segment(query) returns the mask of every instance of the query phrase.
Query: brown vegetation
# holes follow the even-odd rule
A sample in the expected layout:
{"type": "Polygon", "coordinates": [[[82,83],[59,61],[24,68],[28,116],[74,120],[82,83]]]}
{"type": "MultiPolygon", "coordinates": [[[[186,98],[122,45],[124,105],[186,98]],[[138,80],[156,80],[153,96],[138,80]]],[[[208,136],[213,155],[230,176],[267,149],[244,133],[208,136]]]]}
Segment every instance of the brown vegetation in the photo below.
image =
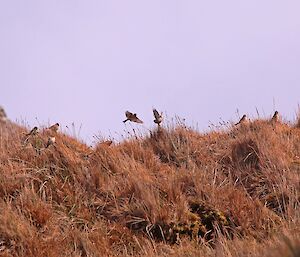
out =
{"type": "Polygon", "coordinates": [[[130,138],[118,144],[100,142],[93,148],[59,132],[54,145],[44,148],[49,136],[46,130],[32,137],[24,144],[24,135],[29,132],[25,128],[9,122],[0,124],[0,255],[9,256],[154,256],[300,256],[300,243],[297,238],[300,232],[299,206],[300,194],[300,129],[283,124],[271,124],[265,121],[258,120],[244,126],[202,134],[179,124],[171,128],[159,127],[148,135],[130,138]]]}

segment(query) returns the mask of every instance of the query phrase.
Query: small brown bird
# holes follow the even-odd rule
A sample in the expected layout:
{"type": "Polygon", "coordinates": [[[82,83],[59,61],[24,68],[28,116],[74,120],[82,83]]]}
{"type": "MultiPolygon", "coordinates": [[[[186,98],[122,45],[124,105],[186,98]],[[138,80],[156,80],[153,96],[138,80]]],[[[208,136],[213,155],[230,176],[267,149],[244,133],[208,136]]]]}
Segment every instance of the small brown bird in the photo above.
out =
{"type": "Polygon", "coordinates": [[[160,127],[160,123],[163,121],[162,112],[160,115],[159,113],[154,107],[153,112],[155,118],[154,123],[158,124],[160,127]]]}
{"type": "Polygon", "coordinates": [[[275,111],[275,112],[270,121],[272,123],[277,123],[281,120],[280,119],[278,111],[275,111]]]}
{"type": "Polygon", "coordinates": [[[143,123],[143,121],[138,118],[136,113],[134,114],[128,111],[126,111],[125,114],[127,119],[123,121],[124,123],[128,121],[130,121],[138,123],[143,123]]]}
{"type": "Polygon", "coordinates": [[[0,121],[6,121],[7,120],[7,116],[5,111],[3,107],[0,106],[0,121]]]}
{"type": "Polygon", "coordinates": [[[50,130],[53,132],[57,133],[59,129],[59,123],[57,123],[53,125],[48,128],[50,130]]]}
{"type": "Polygon", "coordinates": [[[238,124],[244,125],[248,123],[248,120],[245,114],[244,114],[238,123],[234,124],[236,125],[240,125],[238,124]]]}
{"type": "Polygon", "coordinates": [[[50,137],[49,136],[48,141],[45,147],[46,148],[47,148],[51,145],[55,145],[54,144],[56,140],[55,137],[50,137]]]}
{"type": "Polygon", "coordinates": [[[35,126],[28,134],[25,135],[27,136],[33,136],[38,134],[38,127],[35,126]]]}
{"type": "Polygon", "coordinates": [[[99,145],[104,146],[110,146],[114,143],[113,142],[112,140],[108,140],[104,141],[100,143],[99,144],[99,145]]]}

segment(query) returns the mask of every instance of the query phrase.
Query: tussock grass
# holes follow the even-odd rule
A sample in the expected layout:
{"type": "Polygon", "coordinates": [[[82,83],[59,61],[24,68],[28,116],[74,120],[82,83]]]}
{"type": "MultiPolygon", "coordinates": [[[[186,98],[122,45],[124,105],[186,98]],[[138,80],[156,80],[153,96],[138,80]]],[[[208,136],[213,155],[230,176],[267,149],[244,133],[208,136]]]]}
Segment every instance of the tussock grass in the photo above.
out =
{"type": "Polygon", "coordinates": [[[293,127],[286,124],[271,124],[262,120],[256,120],[246,126],[217,130],[202,134],[180,123],[173,126],[156,128],[148,134],[138,135],[134,132],[122,142],[111,144],[102,139],[92,148],[65,134],[57,133],[55,146],[43,149],[49,135],[46,130],[24,143],[26,128],[9,122],[0,124],[0,254],[10,256],[200,256],[298,256],[300,244],[297,238],[300,231],[299,206],[300,196],[300,133],[298,124],[293,127]]]}

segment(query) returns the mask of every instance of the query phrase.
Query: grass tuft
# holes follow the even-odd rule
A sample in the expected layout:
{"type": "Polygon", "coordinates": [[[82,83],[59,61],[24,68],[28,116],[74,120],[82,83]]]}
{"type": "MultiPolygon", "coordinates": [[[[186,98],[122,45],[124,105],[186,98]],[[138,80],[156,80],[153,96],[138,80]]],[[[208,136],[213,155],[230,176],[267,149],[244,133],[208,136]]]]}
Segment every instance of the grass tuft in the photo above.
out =
{"type": "Polygon", "coordinates": [[[167,127],[158,127],[147,134],[138,134],[134,131],[119,143],[101,139],[92,148],[70,136],[58,132],[55,144],[45,148],[50,133],[45,130],[29,138],[25,136],[28,130],[24,127],[8,122],[0,123],[0,254],[4,256],[98,256],[199,256],[199,251],[204,256],[298,256],[299,244],[297,237],[300,231],[299,223],[300,183],[300,145],[299,122],[293,127],[283,123],[273,124],[263,120],[256,120],[247,125],[202,133],[189,128],[181,122],[167,127]]]}

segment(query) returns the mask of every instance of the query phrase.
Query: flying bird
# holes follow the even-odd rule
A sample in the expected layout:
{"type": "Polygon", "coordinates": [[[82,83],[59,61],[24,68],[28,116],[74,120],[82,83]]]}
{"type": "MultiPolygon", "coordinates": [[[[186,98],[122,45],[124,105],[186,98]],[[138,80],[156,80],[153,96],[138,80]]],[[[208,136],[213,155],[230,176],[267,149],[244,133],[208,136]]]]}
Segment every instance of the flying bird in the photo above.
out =
{"type": "Polygon", "coordinates": [[[281,120],[280,119],[278,111],[275,111],[275,112],[270,121],[272,123],[277,123],[281,120]]]}
{"type": "Polygon", "coordinates": [[[136,113],[134,114],[128,111],[126,111],[125,114],[127,119],[123,121],[124,123],[128,121],[130,121],[138,123],[143,123],[143,121],[138,118],[136,113]]]}
{"type": "Polygon", "coordinates": [[[48,128],[50,130],[53,132],[57,133],[59,129],[59,123],[57,123],[53,125],[48,128]]]}
{"type": "Polygon", "coordinates": [[[45,148],[47,148],[51,145],[55,145],[54,144],[56,140],[55,137],[49,137],[46,145],[45,148]]]}
{"type": "Polygon", "coordinates": [[[159,113],[154,107],[153,112],[155,118],[154,123],[155,123],[159,125],[161,125],[159,124],[163,121],[162,112],[160,115],[159,113]]]}
{"type": "Polygon", "coordinates": [[[38,127],[35,126],[28,134],[25,135],[27,136],[33,136],[38,134],[38,127]]]}
{"type": "Polygon", "coordinates": [[[236,125],[240,125],[239,124],[243,125],[249,122],[248,121],[248,120],[245,114],[244,114],[241,119],[240,119],[238,123],[234,124],[236,125]]]}

